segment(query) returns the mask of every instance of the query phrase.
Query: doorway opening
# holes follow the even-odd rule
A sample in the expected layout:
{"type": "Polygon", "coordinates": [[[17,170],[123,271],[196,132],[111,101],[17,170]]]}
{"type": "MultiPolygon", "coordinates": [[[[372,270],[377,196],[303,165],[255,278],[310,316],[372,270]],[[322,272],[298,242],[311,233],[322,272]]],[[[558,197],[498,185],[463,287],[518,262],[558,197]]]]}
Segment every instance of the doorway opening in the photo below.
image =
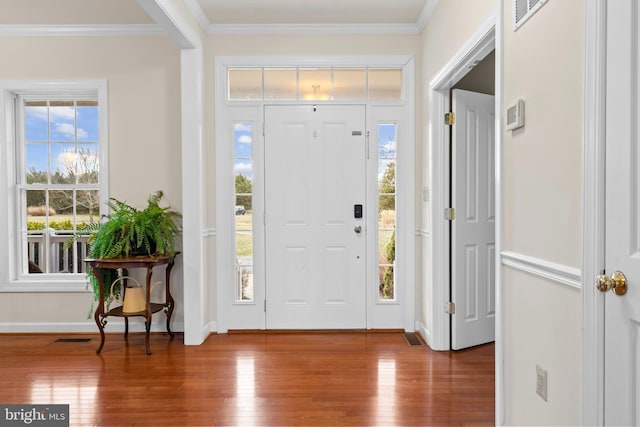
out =
{"type": "Polygon", "coordinates": [[[231,329],[302,329],[377,328],[415,330],[414,287],[415,279],[415,213],[413,208],[415,182],[414,149],[414,59],[409,57],[352,58],[304,59],[297,59],[304,67],[290,63],[290,58],[256,58],[218,57],[216,61],[216,283],[217,331],[224,333],[231,329]],[[290,229],[302,236],[313,215],[319,217],[336,206],[340,207],[340,214],[325,218],[328,229],[320,231],[319,225],[310,226],[316,233],[307,240],[311,248],[338,228],[341,221],[350,238],[358,238],[364,249],[351,260],[350,245],[328,244],[331,249],[312,256],[302,243],[278,242],[284,234],[277,232],[281,218],[293,220],[290,229]],[[316,316],[336,324],[304,323],[301,315],[287,315],[278,324],[277,315],[285,306],[294,310],[311,307],[313,298],[321,298],[335,310],[348,299],[338,292],[348,293],[351,285],[341,285],[355,283],[362,288],[359,303],[360,320],[352,324],[332,315],[316,316]],[[313,154],[304,150],[332,145],[322,136],[338,129],[348,114],[341,113],[323,123],[314,123],[313,118],[330,111],[356,107],[363,111],[361,122],[341,131],[344,144],[313,154]],[[340,196],[340,190],[362,179],[360,200],[341,200],[335,203],[318,203],[340,196]],[[347,141],[358,141],[357,155],[361,160],[347,159],[347,141]],[[286,115],[277,121],[278,111],[302,109],[308,117],[286,115]],[[361,264],[361,278],[355,279],[347,274],[352,263],[361,264]],[[285,136],[303,132],[295,141],[309,141],[296,145],[285,136]],[[318,259],[320,275],[308,274],[318,259]],[[322,279],[323,286],[312,284],[323,274],[333,276],[322,279]],[[324,191],[332,180],[337,181],[333,191],[324,191]],[[310,214],[305,220],[295,214],[305,210],[310,214]],[[297,191],[285,190],[290,185],[299,187],[297,191]],[[308,184],[314,180],[319,184],[312,189],[308,184]],[[359,172],[353,169],[357,163],[362,168],[359,172]],[[272,138],[281,130],[283,137],[272,138]]]}
{"type": "Polygon", "coordinates": [[[453,114],[449,131],[449,143],[448,162],[449,170],[448,191],[449,209],[456,213],[449,221],[449,277],[450,325],[450,349],[458,350],[495,341],[495,132],[495,50],[481,60],[475,60],[472,69],[449,90],[450,110],[453,114]]]}

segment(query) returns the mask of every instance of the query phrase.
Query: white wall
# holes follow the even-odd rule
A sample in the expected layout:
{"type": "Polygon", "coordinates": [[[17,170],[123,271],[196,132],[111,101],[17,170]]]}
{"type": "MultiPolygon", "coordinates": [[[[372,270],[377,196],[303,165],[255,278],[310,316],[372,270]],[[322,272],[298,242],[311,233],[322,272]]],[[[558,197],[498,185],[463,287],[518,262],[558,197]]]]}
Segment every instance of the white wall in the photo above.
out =
{"type": "MultiPolygon", "coordinates": [[[[4,58],[0,70],[0,79],[27,80],[31,79],[56,80],[104,79],[108,81],[109,123],[109,195],[136,205],[145,205],[148,194],[159,189],[165,192],[167,203],[179,211],[182,204],[181,182],[180,87],[180,51],[168,38],[160,36],[138,36],[131,37],[0,37],[0,57],[4,58]]],[[[0,323],[41,323],[46,325],[82,323],[86,321],[91,297],[90,293],[62,293],[56,294],[28,293],[2,293],[0,297],[0,323]]],[[[178,259],[173,275],[177,299],[174,321],[182,323],[181,261],[178,259]]]]}
{"type": "MultiPolygon", "coordinates": [[[[582,248],[581,174],[584,42],[584,2],[577,0],[548,1],[519,31],[513,32],[512,1],[503,1],[504,31],[504,103],[509,106],[519,98],[525,99],[525,128],[513,132],[503,131],[503,250],[555,263],[567,269],[580,268],[582,248]]],[[[580,290],[504,266],[504,297],[505,421],[507,425],[581,425],[581,297],[580,290]],[[548,401],[544,402],[535,392],[536,363],[548,371],[548,401]]]]}

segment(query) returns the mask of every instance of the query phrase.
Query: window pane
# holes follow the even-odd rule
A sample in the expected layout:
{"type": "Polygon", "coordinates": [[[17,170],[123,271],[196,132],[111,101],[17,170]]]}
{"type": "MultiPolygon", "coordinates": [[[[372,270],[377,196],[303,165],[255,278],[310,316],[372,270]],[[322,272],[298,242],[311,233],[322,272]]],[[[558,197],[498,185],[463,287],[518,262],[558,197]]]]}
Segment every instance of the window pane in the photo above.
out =
{"type": "Polygon", "coordinates": [[[392,159],[396,157],[396,124],[382,124],[378,126],[378,136],[379,140],[378,147],[378,154],[379,158],[384,159],[392,159]]]}
{"type": "Polygon", "coordinates": [[[27,142],[48,141],[48,110],[46,101],[42,102],[33,102],[25,103],[25,138],[27,142]]]}
{"type": "Polygon", "coordinates": [[[299,85],[300,99],[309,100],[331,100],[331,87],[332,83],[331,74],[331,69],[299,69],[299,85]]]}
{"type": "Polygon", "coordinates": [[[100,219],[99,211],[100,205],[99,190],[76,190],[76,228],[81,229],[88,224],[98,222],[100,219]]]}
{"type": "Polygon", "coordinates": [[[264,69],[264,98],[271,100],[295,100],[297,95],[297,69],[264,69]]]}
{"type": "Polygon", "coordinates": [[[369,99],[386,100],[398,100],[402,99],[402,69],[369,69],[368,76],[368,81],[369,99]]]}
{"type": "Polygon", "coordinates": [[[49,228],[60,230],[72,230],[74,221],[74,190],[51,190],[49,193],[49,200],[50,212],[55,212],[54,214],[50,214],[49,228]]]}
{"type": "Polygon", "coordinates": [[[252,155],[252,126],[249,124],[234,124],[234,157],[239,158],[246,158],[250,159],[252,155]]]}
{"type": "Polygon", "coordinates": [[[366,69],[333,69],[334,90],[333,99],[335,100],[366,99],[366,69]]]}
{"type": "Polygon", "coordinates": [[[396,165],[395,161],[391,160],[380,160],[379,163],[378,175],[379,177],[379,186],[378,186],[380,194],[391,194],[395,193],[396,173],[396,165]]]}
{"type": "Polygon", "coordinates": [[[47,206],[46,201],[46,194],[45,190],[28,190],[26,193],[26,203],[27,225],[27,230],[31,231],[34,230],[40,230],[46,227],[47,206]]]}
{"type": "Polygon", "coordinates": [[[57,184],[76,184],[77,159],[76,148],[75,144],[51,144],[51,165],[50,169],[52,172],[52,183],[57,184]]]}
{"type": "Polygon", "coordinates": [[[262,69],[229,69],[228,73],[229,83],[229,93],[228,95],[230,100],[249,100],[262,99],[262,69]]]}
{"type": "Polygon", "coordinates": [[[237,195],[235,203],[236,227],[242,227],[236,229],[250,230],[252,227],[251,221],[252,203],[252,197],[249,193],[248,195],[237,195]]]}
{"type": "Polygon", "coordinates": [[[29,184],[39,183],[44,184],[48,183],[48,144],[26,144],[26,183],[29,184]]]}
{"type": "Polygon", "coordinates": [[[79,101],[77,104],[77,140],[83,142],[98,142],[98,122],[99,124],[97,102],[89,101],[79,101]]]}
{"type": "Polygon", "coordinates": [[[78,182],[84,184],[97,184],[99,175],[99,161],[98,144],[84,144],[78,146],[78,151],[76,157],[77,160],[76,165],[76,173],[78,178],[78,182]]]}
{"type": "Polygon", "coordinates": [[[50,140],[53,141],[72,142],[76,140],[75,115],[75,110],[73,101],[57,101],[55,102],[50,102],[49,114],[50,132],[50,140]]]}
{"type": "Polygon", "coordinates": [[[393,266],[379,266],[379,299],[388,301],[391,300],[395,300],[395,270],[393,266]]]}
{"type": "Polygon", "coordinates": [[[394,230],[396,226],[395,195],[379,195],[379,228],[384,229],[390,230],[394,230]]]}

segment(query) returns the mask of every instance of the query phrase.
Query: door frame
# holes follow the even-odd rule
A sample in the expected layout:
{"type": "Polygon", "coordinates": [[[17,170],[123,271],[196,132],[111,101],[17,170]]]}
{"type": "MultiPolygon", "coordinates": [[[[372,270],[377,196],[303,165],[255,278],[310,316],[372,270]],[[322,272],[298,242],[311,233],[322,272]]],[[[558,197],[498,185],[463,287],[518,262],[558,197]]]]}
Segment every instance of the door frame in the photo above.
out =
{"type": "Polygon", "coordinates": [[[501,190],[502,150],[502,118],[500,108],[503,103],[503,66],[502,33],[503,11],[499,6],[496,11],[484,22],[432,80],[429,85],[429,142],[429,176],[428,181],[431,188],[431,230],[432,236],[427,255],[433,268],[427,274],[426,280],[431,286],[432,295],[430,307],[426,307],[431,327],[425,334],[432,349],[446,351],[450,350],[450,316],[443,307],[449,300],[450,261],[449,250],[450,246],[449,225],[442,215],[446,207],[449,187],[449,174],[447,146],[449,139],[449,130],[443,120],[445,113],[449,111],[450,101],[450,90],[469,70],[474,61],[482,59],[495,48],[495,91],[496,113],[495,151],[496,219],[495,228],[496,262],[495,266],[496,314],[495,370],[496,390],[496,425],[502,425],[504,416],[503,343],[503,297],[501,259],[502,243],[502,194],[501,190]]]}
{"type": "MultiPolygon", "coordinates": [[[[397,279],[403,290],[399,297],[401,303],[394,306],[402,308],[402,323],[405,330],[415,331],[415,278],[416,274],[415,247],[415,151],[415,57],[407,55],[374,55],[368,56],[220,56],[214,57],[215,109],[215,162],[216,167],[215,174],[215,244],[211,244],[208,251],[215,260],[215,271],[209,279],[213,284],[210,294],[216,300],[208,302],[217,319],[213,324],[218,333],[224,333],[233,328],[232,322],[234,314],[229,307],[239,305],[234,303],[234,295],[231,287],[221,285],[235,282],[233,264],[234,231],[233,198],[233,174],[231,169],[232,147],[224,143],[228,138],[227,122],[229,109],[234,106],[252,107],[257,109],[260,122],[256,123],[260,129],[263,124],[263,106],[281,104],[272,101],[247,101],[231,102],[226,100],[227,68],[232,67],[383,67],[397,67],[403,69],[403,100],[377,103],[366,101],[367,109],[367,129],[371,130],[372,110],[383,108],[394,108],[401,111],[403,128],[406,134],[402,139],[407,141],[406,149],[398,153],[399,162],[403,159],[403,168],[398,170],[397,180],[405,183],[399,188],[396,196],[399,205],[402,209],[397,218],[398,254],[397,279]]],[[[369,296],[372,286],[367,282],[367,328],[383,327],[374,322],[381,307],[388,305],[390,309],[393,304],[372,304],[373,297],[369,296]]],[[[262,312],[263,301],[255,301],[250,304],[241,303],[246,309],[253,305],[253,310],[262,312]]],[[[331,102],[331,104],[353,104],[358,102],[331,102]]],[[[264,329],[264,321],[256,329],[264,329]]],[[[368,210],[367,218],[375,217],[368,210]]],[[[257,137],[263,132],[259,131],[253,136],[257,137]]],[[[293,104],[290,100],[282,104],[293,104]]]]}
{"type": "Polygon", "coordinates": [[[583,226],[582,235],[583,243],[582,266],[583,339],[582,360],[583,367],[582,380],[582,425],[604,425],[604,294],[598,292],[593,284],[596,276],[605,268],[604,248],[605,238],[605,139],[606,61],[606,1],[585,2],[585,61],[584,84],[583,139],[583,226]]]}

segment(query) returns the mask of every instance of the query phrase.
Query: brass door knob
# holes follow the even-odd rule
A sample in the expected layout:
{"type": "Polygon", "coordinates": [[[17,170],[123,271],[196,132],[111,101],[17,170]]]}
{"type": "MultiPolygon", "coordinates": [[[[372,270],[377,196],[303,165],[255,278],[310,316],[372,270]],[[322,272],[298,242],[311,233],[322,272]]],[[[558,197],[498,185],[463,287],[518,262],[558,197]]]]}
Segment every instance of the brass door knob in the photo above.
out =
{"type": "Polygon", "coordinates": [[[602,292],[606,292],[610,290],[614,291],[616,295],[624,295],[627,290],[627,280],[624,274],[620,271],[616,271],[609,277],[606,275],[598,275],[596,278],[596,286],[598,290],[602,292]]]}

